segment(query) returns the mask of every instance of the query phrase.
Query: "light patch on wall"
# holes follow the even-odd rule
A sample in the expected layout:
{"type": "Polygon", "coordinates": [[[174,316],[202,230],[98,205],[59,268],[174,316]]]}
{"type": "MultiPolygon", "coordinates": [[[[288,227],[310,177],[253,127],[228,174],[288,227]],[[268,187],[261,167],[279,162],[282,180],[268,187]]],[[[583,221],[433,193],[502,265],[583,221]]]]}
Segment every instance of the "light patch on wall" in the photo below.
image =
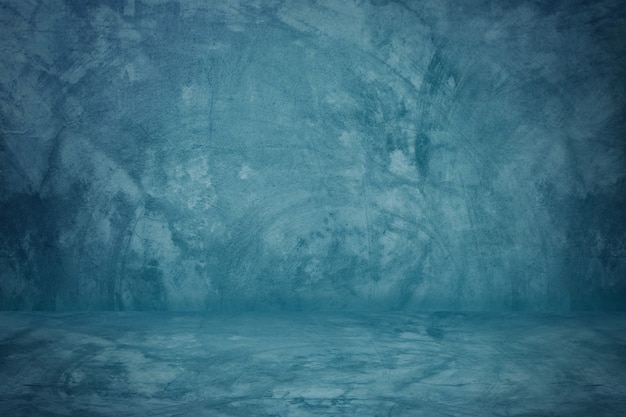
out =
{"type": "Polygon", "coordinates": [[[396,150],[391,153],[390,158],[390,171],[395,174],[412,179],[417,179],[417,173],[411,165],[407,157],[401,150],[396,150]]]}
{"type": "Polygon", "coordinates": [[[253,171],[252,170],[247,164],[243,164],[239,172],[239,178],[242,180],[248,180],[253,171]]]}
{"type": "Polygon", "coordinates": [[[98,150],[85,138],[75,135],[71,135],[61,144],[60,155],[60,164],[61,168],[54,180],[55,187],[63,193],[69,192],[69,188],[73,182],[72,178],[81,180],[86,184],[91,184],[92,189],[101,191],[105,195],[114,195],[119,192],[123,192],[130,200],[137,201],[141,194],[139,187],[126,171],[102,151],[98,150]]]}
{"type": "Polygon", "coordinates": [[[154,66],[146,56],[142,54],[135,54],[131,62],[129,62],[122,67],[122,74],[120,75],[127,77],[130,82],[134,82],[146,80],[154,77],[158,74],[154,66]]]}
{"type": "Polygon", "coordinates": [[[180,96],[182,103],[185,107],[185,109],[189,111],[193,114],[202,113],[208,111],[211,94],[212,94],[210,88],[206,85],[194,83],[195,84],[184,85],[182,86],[180,96]]]}
{"type": "Polygon", "coordinates": [[[110,158],[102,152],[93,150],[91,154],[94,168],[94,179],[95,177],[94,186],[105,192],[109,195],[113,195],[120,191],[135,201],[140,198],[141,192],[137,185],[127,172],[110,158]],[[97,181],[101,184],[95,184],[97,181]]]}
{"type": "Polygon", "coordinates": [[[402,189],[395,188],[380,193],[375,196],[376,203],[380,208],[392,213],[411,213],[412,218],[423,215],[423,209],[420,207],[422,198],[418,189],[411,200],[402,189]],[[418,198],[417,205],[415,200],[416,196],[418,198]]]}
{"type": "Polygon", "coordinates": [[[202,157],[187,162],[186,165],[179,165],[175,168],[173,178],[169,179],[168,188],[171,192],[172,197],[178,198],[185,202],[188,210],[207,210],[215,206],[217,196],[213,187],[211,175],[209,173],[209,165],[207,157],[202,157]]]}
{"type": "Polygon", "coordinates": [[[325,99],[326,103],[330,105],[335,108],[340,109],[343,111],[349,111],[350,109],[354,109],[358,107],[356,100],[351,96],[347,93],[342,91],[336,91],[330,93],[326,95],[325,99]]]}
{"type": "Polygon", "coordinates": [[[352,167],[342,171],[343,176],[347,179],[360,181],[363,179],[366,172],[366,168],[365,164],[362,163],[357,166],[352,167]]]}
{"type": "Polygon", "coordinates": [[[137,75],[135,67],[131,62],[124,67],[124,71],[123,75],[127,77],[128,77],[129,81],[133,82],[137,80],[137,75]]]}
{"type": "Polygon", "coordinates": [[[135,14],[135,0],[126,0],[124,6],[123,14],[126,16],[134,16],[135,14]]]}
{"type": "Polygon", "coordinates": [[[358,143],[359,140],[358,133],[354,131],[350,131],[350,132],[346,131],[342,132],[339,138],[343,146],[349,148],[353,146],[358,143]]]}
{"type": "Polygon", "coordinates": [[[307,263],[304,269],[305,273],[309,275],[309,279],[311,283],[319,282],[322,277],[321,273],[323,266],[321,262],[317,257],[312,257],[307,263]]]}
{"type": "Polygon", "coordinates": [[[241,25],[239,24],[231,24],[227,26],[229,30],[233,31],[234,32],[242,32],[246,29],[241,25]]]}
{"type": "Polygon", "coordinates": [[[395,232],[387,231],[379,238],[379,242],[382,247],[382,253],[381,264],[384,265],[392,264],[396,259],[397,254],[404,250],[407,243],[406,239],[405,239],[395,232]]]}
{"type": "Polygon", "coordinates": [[[447,86],[450,90],[454,90],[456,88],[457,82],[454,76],[452,75],[450,75],[447,81],[447,86]]]}
{"type": "Polygon", "coordinates": [[[362,145],[362,141],[357,132],[353,131],[343,131],[339,137],[339,141],[345,150],[346,160],[346,164],[350,164],[342,172],[344,178],[361,181],[366,172],[365,151],[362,145]]]}
{"type": "Polygon", "coordinates": [[[130,43],[136,43],[142,40],[142,37],[139,31],[133,29],[127,28],[120,28],[119,33],[119,39],[130,43]]]}
{"type": "Polygon", "coordinates": [[[188,105],[192,104],[193,96],[193,87],[188,85],[182,87],[181,96],[181,98],[184,104],[188,105]]]}

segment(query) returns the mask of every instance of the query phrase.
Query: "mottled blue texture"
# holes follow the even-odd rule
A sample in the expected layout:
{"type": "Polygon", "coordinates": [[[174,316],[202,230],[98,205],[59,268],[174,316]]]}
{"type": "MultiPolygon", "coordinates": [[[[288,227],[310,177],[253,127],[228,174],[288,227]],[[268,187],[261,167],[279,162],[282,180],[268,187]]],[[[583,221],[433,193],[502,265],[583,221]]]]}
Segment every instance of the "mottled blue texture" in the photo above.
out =
{"type": "Polygon", "coordinates": [[[623,417],[626,413],[626,316],[622,313],[551,314],[523,313],[443,313],[421,314],[391,313],[245,313],[241,314],[133,312],[52,313],[0,312],[0,415],[15,417],[52,416],[138,417],[151,416],[228,417],[255,416],[290,417],[337,416],[374,417],[623,417]]]}
{"type": "Polygon", "coordinates": [[[261,310],[565,310],[626,308],[626,152],[625,127],[626,11],[622,1],[575,2],[535,1],[242,1],[40,1],[0,0],[0,309],[261,310]]]}

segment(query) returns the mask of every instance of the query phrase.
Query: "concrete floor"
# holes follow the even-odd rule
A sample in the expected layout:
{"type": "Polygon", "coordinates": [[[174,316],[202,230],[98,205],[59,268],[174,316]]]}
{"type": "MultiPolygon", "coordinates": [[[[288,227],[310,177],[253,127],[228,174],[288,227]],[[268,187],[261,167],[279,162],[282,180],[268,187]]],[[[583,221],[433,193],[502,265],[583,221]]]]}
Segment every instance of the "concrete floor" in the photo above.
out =
{"type": "Polygon", "coordinates": [[[430,314],[269,314],[85,313],[0,313],[0,416],[13,416],[347,416],[626,416],[626,314],[547,315],[434,313],[430,314]]]}

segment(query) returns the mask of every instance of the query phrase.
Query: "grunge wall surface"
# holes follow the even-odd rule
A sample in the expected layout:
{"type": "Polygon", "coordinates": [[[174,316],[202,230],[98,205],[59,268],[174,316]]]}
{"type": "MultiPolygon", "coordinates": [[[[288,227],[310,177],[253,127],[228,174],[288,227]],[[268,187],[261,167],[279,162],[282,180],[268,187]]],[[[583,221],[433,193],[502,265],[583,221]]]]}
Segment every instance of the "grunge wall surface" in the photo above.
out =
{"type": "Polygon", "coordinates": [[[238,1],[1,1],[0,6],[0,310],[93,310],[617,310],[626,308],[626,79],[626,8],[621,1],[574,2],[542,1],[238,1]]]}

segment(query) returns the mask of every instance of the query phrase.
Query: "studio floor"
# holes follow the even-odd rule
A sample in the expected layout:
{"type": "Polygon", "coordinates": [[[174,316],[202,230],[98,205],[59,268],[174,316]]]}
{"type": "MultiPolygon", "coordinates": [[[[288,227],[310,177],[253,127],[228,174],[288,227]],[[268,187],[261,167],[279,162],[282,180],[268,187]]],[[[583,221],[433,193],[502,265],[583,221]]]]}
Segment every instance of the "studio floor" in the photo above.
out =
{"type": "Polygon", "coordinates": [[[269,314],[129,313],[23,313],[0,312],[0,416],[12,416],[386,416],[626,416],[626,314],[586,314],[578,315],[443,313],[407,314],[315,314],[293,313],[269,314]]]}

